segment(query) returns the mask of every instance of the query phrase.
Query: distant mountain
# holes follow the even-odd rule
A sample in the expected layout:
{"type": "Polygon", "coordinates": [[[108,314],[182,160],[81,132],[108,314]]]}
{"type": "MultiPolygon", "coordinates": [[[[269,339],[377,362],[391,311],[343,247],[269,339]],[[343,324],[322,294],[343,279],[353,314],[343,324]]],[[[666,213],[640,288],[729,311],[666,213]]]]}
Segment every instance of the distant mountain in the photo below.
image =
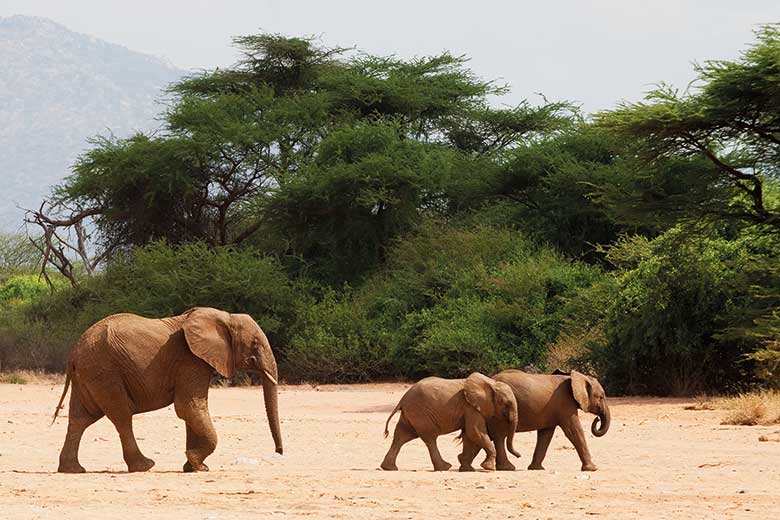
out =
{"type": "Polygon", "coordinates": [[[53,185],[68,175],[75,158],[88,147],[87,139],[98,134],[125,137],[138,130],[152,130],[160,125],[155,119],[163,108],[158,102],[163,96],[162,89],[183,76],[184,72],[161,60],[86,35],[75,33],[49,19],[24,16],[0,17],[0,188],[0,230],[13,231],[21,226],[23,213],[17,206],[37,207],[53,185]]]}

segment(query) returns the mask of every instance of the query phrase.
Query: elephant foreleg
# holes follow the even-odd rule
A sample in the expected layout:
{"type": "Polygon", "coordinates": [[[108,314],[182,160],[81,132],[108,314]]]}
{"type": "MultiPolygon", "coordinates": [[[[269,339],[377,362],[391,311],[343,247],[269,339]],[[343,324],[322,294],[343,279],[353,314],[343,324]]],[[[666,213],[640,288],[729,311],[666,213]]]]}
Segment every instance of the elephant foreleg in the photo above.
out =
{"type": "Polygon", "coordinates": [[[403,415],[396,425],[391,446],[386,454],[380,467],[384,470],[389,471],[397,471],[396,459],[402,446],[406,443],[418,437],[418,435],[414,429],[405,422],[403,415]]]}
{"type": "Polygon", "coordinates": [[[473,461],[481,449],[481,448],[462,432],[462,438],[463,448],[462,452],[457,456],[460,463],[459,471],[466,472],[474,471],[472,464],[473,461]]]}
{"type": "Polygon", "coordinates": [[[548,448],[555,431],[555,425],[554,427],[537,430],[537,440],[532,460],[528,467],[529,470],[544,470],[542,463],[545,457],[548,448]]]}
{"type": "Polygon", "coordinates": [[[582,463],[581,471],[596,471],[597,468],[593,462],[586,442],[584,433],[578,416],[576,414],[565,423],[561,425],[566,436],[574,446],[582,463]]]}
{"type": "Polygon", "coordinates": [[[507,453],[505,444],[508,433],[508,429],[503,422],[501,424],[497,424],[498,421],[494,421],[488,425],[488,430],[489,434],[493,440],[493,444],[496,451],[496,469],[502,471],[514,471],[516,468],[509,460],[507,453]]]}
{"type": "Polygon", "coordinates": [[[215,450],[217,443],[217,435],[208,412],[207,402],[200,400],[183,404],[176,400],[175,407],[177,415],[184,420],[186,427],[186,455],[187,461],[183,467],[184,472],[203,471],[208,471],[209,467],[204,464],[204,460],[215,450]]]}
{"type": "Polygon", "coordinates": [[[496,469],[496,450],[487,432],[487,426],[484,418],[480,413],[475,410],[470,409],[466,411],[464,436],[469,437],[470,441],[480,448],[486,451],[486,459],[481,463],[481,467],[486,470],[493,471],[496,469]]]}

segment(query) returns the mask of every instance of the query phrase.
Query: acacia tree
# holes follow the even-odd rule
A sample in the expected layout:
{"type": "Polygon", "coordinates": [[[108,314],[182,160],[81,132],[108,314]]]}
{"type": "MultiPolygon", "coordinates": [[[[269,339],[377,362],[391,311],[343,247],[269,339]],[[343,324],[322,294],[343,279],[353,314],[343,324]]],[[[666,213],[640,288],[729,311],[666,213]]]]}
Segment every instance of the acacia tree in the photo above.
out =
{"type": "MultiPolygon", "coordinates": [[[[162,239],[174,244],[198,240],[214,246],[239,245],[254,237],[261,228],[285,235],[286,249],[279,253],[307,256],[324,249],[306,241],[315,235],[301,230],[300,223],[317,222],[321,215],[342,212],[350,217],[365,211],[377,218],[364,219],[366,235],[376,237],[369,249],[378,250],[395,233],[407,228],[414,212],[387,212],[394,204],[407,209],[432,198],[420,193],[442,189],[428,180],[414,183],[415,189],[391,192],[376,187],[378,174],[381,186],[400,185],[415,166],[406,152],[395,153],[404,141],[429,148],[414,157],[430,157],[445,149],[466,159],[496,155],[534,134],[563,124],[567,106],[562,104],[495,109],[486,102],[489,95],[503,93],[505,88],[478,79],[465,67],[466,59],[445,54],[407,61],[363,55],[319,46],[311,39],[258,35],[236,38],[243,57],[230,69],[205,72],[185,79],[169,88],[174,97],[165,115],[163,127],[154,135],[139,134],[126,139],[96,138],[74,166],[73,175],[55,189],[52,199],[29,219],[44,228],[45,252],[66,251],[58,227],[95,229],[97,258],[104,259],[114,252],[162,239]],[[374,145],[364,139],[376,134],[370,127],[390,129],[398,144],[370,152],[386,156],[381,171],[365,167],[350,170],[351,181],[338,173],[374,145]],[[346,140],[329,136],[354,128],[348,148],[336,150],[346,140]],[[347,183],[355,197],[327,196],[347,183]],[[405,222],[387,227],[388,214],[407,216],[405,222]],[[374,200],[360,185],[389,195],[374,200]],[[273,201],[283,193],[284,211],[273,201]],[[348,149],[358,155],[351,157],[341,152],[348,149]],[[290,198],[302,196],[299,204],[290,198]]],[[[317,241],[331,244],[330,253],[344,246],[338,222],[333,223],[331,236],[318,236],[317,241]]],[[[438,169],[430,162],[422,171],[436,178],[438,169]]]]}
{"type": "Polygon", "coordinates": [[[780,26],[769,24],[756,32],[757,40],[736,61],[709,61],[695,67],[699,77],[690,89],[681,92],[663,84],[649,93],[645,102],[623,104],[618,109],[596,115],[596,122],[633,143],[627,155],[636,154],[638,159],[651,162],[653,166],[677,164],[671,172],[667,167],[644,169],[645,176],[653,176],[655,181],[632,182],[628,187],[642,192],[634,197],[612,191],[610,199],[613,204],[634,205],[637,199],[643,199],[642,209],[650,212],[662,209],[696,218],[740,220],[780,230],[780,206],[767,198],[767,187],[780,178],[780,26]],[[652,185],[664,184],[664,176],[672,178],[688,192],[669,194],[662,190],[653,190],[652,185]]]}

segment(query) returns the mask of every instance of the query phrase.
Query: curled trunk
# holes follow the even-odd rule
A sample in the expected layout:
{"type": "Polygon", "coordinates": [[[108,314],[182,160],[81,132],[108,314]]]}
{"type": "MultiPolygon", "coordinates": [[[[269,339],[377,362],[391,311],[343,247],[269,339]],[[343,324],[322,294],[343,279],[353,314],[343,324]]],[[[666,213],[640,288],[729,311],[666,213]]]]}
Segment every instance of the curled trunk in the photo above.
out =
{"type": "Polygon", "coordinates": [[[271,432],[275,445],[275,449],[276,453],[283,454],[283,446],[279,418],[278,407],[277,386],[276,381],[271,381],[273,380],[264,373],[262,382],[265,405],[268,421],[271,432]]]}
{"type": "Polygon", "coordinates": [[[591,427],[591,431],[594,436],[600,437],[606,434],[610,426],[611,418],[609,408],[605,406],[603,413],[595,418],[592,423],[591,427]]]}

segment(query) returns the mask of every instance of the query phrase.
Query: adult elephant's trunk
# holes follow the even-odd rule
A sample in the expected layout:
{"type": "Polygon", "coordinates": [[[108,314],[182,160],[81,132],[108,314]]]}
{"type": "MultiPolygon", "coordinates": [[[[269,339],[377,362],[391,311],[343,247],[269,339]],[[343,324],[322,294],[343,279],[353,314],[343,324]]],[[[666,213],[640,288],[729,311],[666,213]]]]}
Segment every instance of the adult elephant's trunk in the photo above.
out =
{"type": "Polygon", "coordinates": [[[517,426],[518,416],[517,411],[518,410],[514,409],[510,411],[508,421],[509,419],[509,427],[510,429],[506,439],[506,443],[507,449],[511,454],[518,458],[521,456],[515,449],[513,445],[514,437],[517,426]]]}
{"type": "Polygon", "coordinates": [[[602,414],[596,417],[593,421],[591,427],[591,431],[594,436],[600,437],[606,434],[609,428],[611,419],[609,407],[605,406],[602,414]],[[597,424],[600,422],[600,425],[597,424]]]}
{"type": "Polygon", "coordinates": [[[262,381],[264,398],[266,411],[269,425],[275,445],[275,449],[276,453],[283,454],[283,446],[280,427],[278,407],[277,388],[276,382],[271,380],[269,376],[264,373],[262,381]]]}

